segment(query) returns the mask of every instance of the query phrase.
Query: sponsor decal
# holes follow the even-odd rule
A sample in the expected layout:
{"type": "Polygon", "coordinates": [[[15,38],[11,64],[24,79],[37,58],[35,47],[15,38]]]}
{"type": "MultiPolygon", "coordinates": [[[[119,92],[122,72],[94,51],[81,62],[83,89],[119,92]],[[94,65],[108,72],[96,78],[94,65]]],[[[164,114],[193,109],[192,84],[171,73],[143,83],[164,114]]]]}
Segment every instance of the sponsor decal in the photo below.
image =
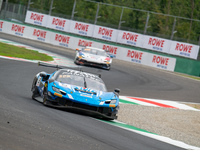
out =
{"type": "Polygon", "coordinates": [[[62,94],[56,93],[55,91],[54,95],[62,98],[62,94]]]}
{"type": "Polygon", "coordinates": [[[117,53],[117,51],[118,47],[111,46],[107,45],[103,45],[103,50],[106,50],[104,51],[111,53],[109,54],[114,54],[113,58],[114,57],[117,57],[115,56],[117,53]]]}
{"type": "Polygon", "coordinates": [[[127,40],[127,44],[136,45],[137,39],[138,41],[138,37],[139,35],[138,34],[128,33],[124,32],[122,36],[122,40],[123,39],[127,40]]]}
{"type": "Polygon", "coordinates": [[[92,42],[83,40],[80,39],[78,45],[79,46],[87,46],[91,47],[92,46],[92,42]]]}
{"type": "Polygon", "coordinates": [[[167,58],[159,56],[154,55],[153,58],[152,62],[157,64],[157,66],[158,68],[167,69],[169,58],[167,58]]]}
{"type": "Polygon", "coordinates": [[[71,94],[67,94],[70,99],[74,99],[71,94]]]}
{"type": "Polygon", "coordinates": [[[182,55],[190,57],[190,52],[191,54],[192,48],[194,46],[190,45],[177,43],[176,46],[175,50],[178,51],[180,51],[180,55],[182,55]]]}
{"type": "Polygon", "coordinates": [[[153,38],[149,38],[149,40],[148,45],[152,45],[154,50],[161,51],[163,50],[163,46],[165,42],[165,40],[161,39],[153,38]]]}
{"type": "Polygon", "coordinates": [[[90,95],[80,94],[80,96],[91,98],[92,98],[92,95],[90,95]]]}
{"type": "Polygon", "coordinates": [[[42,25],[43,20],[44,16],[43,14],[31,13],[30,20],[33,20],[34,22],[34,24],[41,25],[42,25]]]}
{"type": "Polygon", "coordinates": [[[46,31],[34,29],[33,34],[33,36],[36,36],[38,40],[43,41],[45,41],[47,31],[46,33],[46,31]]]}
{"type": "Polygon", "coordinates": [[[142,52],[135,51],[131,50],[133,51],[129,50],[128,49],[127,57],[130,57],[132,59],[130,60],[136,63],[141,63],[142,58],[143,54],[142,52]]]}
{"type": "Polygon", "coordinates": [[[79,31],[78,32],[78,33],[83,35],[87,35],[88,30],[89,26],[89,25],[81,23],[76,23],[74,29],[79,31]]]}
{"type": "Polygon", "coordinates": [[[69,42],[70,38],[70,37],[64,35],[56,34],[55,37],[55,41],[58,41],[60,46],[68,47],[69,42]]]}
{"type": "Polygon", "coordinates": [[[2,31],[3,25],[4,22],[0,22],[0,31],[2,31]]]}
{"type": "Polygon", "coordinates": [[[12,31],[16,32],[15,33],[15,35],[22,36],[23,36],[24,31],[25,27],[26,26],[21,26],[16,24],[12,24],[11,32],[12,31]]]}
{"type": "Polygon", "coordinates": [[[116,107],[116,105],[114,104],[110,104],[109,107],[116,107]]]}
{"type": "Polygon", "coordinates": [[[107,40],[111,40],[112,35],[113,31],[112,29],[102,28],[104,27],[99,27],[99,29],[98,34],[102,35],[102,38],[107,40]]]}
{"type": "Polygon", "coordinates": [[[57,18],[53,18],[52,23],[52,25],[56,25],[56,29],[63,30],[64,30],[65,25],[66,21],[66,20],[61,19],[57,18]]]}

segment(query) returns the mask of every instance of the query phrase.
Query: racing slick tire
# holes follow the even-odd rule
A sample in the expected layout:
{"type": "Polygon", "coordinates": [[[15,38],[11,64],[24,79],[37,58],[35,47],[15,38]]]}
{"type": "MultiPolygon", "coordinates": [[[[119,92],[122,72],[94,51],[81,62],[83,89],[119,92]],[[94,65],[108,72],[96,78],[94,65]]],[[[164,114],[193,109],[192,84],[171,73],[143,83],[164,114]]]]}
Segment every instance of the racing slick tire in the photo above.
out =
{"type": "Polygon", "coordinates": [[[74,61],[74,62],[76,65],[80,65],[80,64],[77,59],[76,57],[74,61]]]}
{"type": "Polygon", "coordinates": [[[31,92],[32,90],[32,99],[35,100],[35,97],[39,95],[38,88],[37,90],[36,84],[37,80],[35,78],[33,81],[31,92]]]}
{"type": "Polygon", "coordinates": [[[111,65],[107,65],[106,71],[107,69],[108,71],[111,69],[111,65]]]}
{"type": "Polygon", "coordinates": [[[48,104],[47,97],[48,97],[47,92],[48,83],[45,83],[44,87],[43,96],[43,104],[46,105],[48,104]]]}

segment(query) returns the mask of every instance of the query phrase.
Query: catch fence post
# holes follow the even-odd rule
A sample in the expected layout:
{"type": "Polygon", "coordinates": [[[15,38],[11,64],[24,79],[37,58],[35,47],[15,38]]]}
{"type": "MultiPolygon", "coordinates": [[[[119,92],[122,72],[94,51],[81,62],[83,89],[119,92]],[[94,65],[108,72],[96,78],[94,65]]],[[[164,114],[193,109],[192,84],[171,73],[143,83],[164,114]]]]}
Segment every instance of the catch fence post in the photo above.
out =
{"type": "Polygon", "coordinates": [[[178,31],[173,31],[175,30],[176,22],[176,16],[174,19],[174,22],[171,35],[171,40],[173,40],[174,34],[178,31]]]}
{"type": "Polygon", "coordinates": [[[73,10],[72,11],[71,20],[75,19],[74,18],[74,14],[78,12],[75,12],[76,2],[76,0],[74,0],[73,10]]]}
{"type": "Polygon", "coordinates": [[[123,14],[124,8],[123,6],[122,9],[122,10],[119,23],[118,28],[119,30],[121,28],[121,24],[125,22],[126,21],[122,21],[123,14]]]}
{"type": "Polygon", "coordinates": [[[55,0],[51,0],[50,10],[49,11],[49,15],[51,15],[52,11],[53,8],[54,10],[53,5],[53,1],[55,0]]]}
{"type": "Polygon", "coordinates": [[[96,26],[97,20],[100,16],[98,16],[99,10],[99,3],[98,1],[97,9],[95,17],[95,22],[94,23],[96,26]]]}
{"type": "Polygon", "coordinates": [[[146,34],[147,28],[151,26],[148,26],[149,19],[150,15],[149,16],[149,12],[148,10],[146,21],[144,32],[144,34],[146,34]]]}

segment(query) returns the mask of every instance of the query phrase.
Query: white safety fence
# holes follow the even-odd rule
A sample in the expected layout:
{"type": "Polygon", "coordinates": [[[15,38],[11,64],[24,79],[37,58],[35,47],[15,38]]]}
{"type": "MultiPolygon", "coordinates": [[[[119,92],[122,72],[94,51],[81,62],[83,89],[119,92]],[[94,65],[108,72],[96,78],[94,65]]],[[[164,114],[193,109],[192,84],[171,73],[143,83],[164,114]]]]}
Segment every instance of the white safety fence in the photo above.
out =
{"type": "Polygon", "coordinates": [[[130,45],[132,46],[139,47],[152,50],[174,55],[185,57],[193,59],[197,59],[199,51],[199,47],[200,46],[191,44],[180,42],[164,39],[156,37],[140,34],[132,32],[119,30],[102,26],[95,25],[87,23],[70,20],[39,13],[30,11],[27,11],[25,22],[28,23],[45,27],[53,29],[85,36],[91,37],[95,38],[112,42],[116,42],[122,44],[130,45]]]}
{"type": "Polygon", "coordinates": [[[15,23],[8,22],[6,21],[1,21],[0,19],[0,32],[3,32],[9,34],[26,38],[51,44],[68,48],[75,50],[77,48],[81,48],[84,46],[88,46],[100,48],[105,50],[109,52],[114,58],[131,62],[140,64],[157,68],[165,70],[174,71],[175,66],[176,64],[176,60],[175,58],[158,55],[146,52],[135,50],[134,49],[134,48],[130,49],[119,46],[115,46],[110,44],[105,44],[103,43],[85,39],[80,37],[80,38],[63,34],[58,33],[46,30],[39,29],[36,27],[32,27],[15,23]]]}

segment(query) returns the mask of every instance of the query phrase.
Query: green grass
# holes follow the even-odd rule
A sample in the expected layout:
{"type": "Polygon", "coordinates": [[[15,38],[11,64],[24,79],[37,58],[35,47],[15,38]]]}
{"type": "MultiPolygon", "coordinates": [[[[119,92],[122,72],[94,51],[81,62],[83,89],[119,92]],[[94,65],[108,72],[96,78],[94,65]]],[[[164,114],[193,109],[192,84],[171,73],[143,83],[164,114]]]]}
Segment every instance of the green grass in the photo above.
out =
{"type": "Polygon", "coordinates": [[[29,50],[25,48],[21,47],[19,47],[3,43],[0,42],[0,55],[5,56],[20,58],[31,60],[49,61],[53,61],[53,58],[45,54],[43,54],[33,50],[29,50]]]}

